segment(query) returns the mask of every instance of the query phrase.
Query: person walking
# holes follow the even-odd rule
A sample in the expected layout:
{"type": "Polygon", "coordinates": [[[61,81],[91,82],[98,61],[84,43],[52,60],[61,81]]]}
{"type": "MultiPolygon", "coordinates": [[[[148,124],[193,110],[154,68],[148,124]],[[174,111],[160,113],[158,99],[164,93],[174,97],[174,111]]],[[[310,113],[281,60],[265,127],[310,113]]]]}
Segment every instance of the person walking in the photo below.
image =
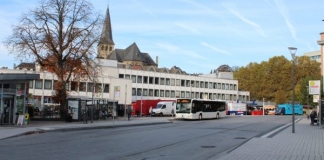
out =
{"type": "Polygon", "coordinates": [[[150,117],[152,117],[152,106],[150,106],[149,111],[150,117]]]}
{"type": "Polygon", "coordinates": [[[73,112],[71,107],[69,105],[68,107],[68,111],[66,117],[66,122],[72,122],[72,118],[73,112]]]}
{"type": "Polygon", "coordinates": [[[316,111],[312,109],[311,108],[310,117],[311,121],[310,125],[314,125],[315,115],[316,117],[316,111]]]}
{"type": "Polygon", "coordinates": [[[84,110],[83,113],[82,120],[83,118],[83,123],[86,124],[87,123],[88,115],[88,111],[84,110]]]}
{"type": "Polygon", "coordinates": [[[172,108],[171,112],[171,116],[174,117],[174,109],[172,108]]]}
{"type": "Polygon", "coordinates": [[[127,109],[128,121],[130,121],[131,114],[132,108],[131,110],[131,106],[128,106],[127,109]]]}

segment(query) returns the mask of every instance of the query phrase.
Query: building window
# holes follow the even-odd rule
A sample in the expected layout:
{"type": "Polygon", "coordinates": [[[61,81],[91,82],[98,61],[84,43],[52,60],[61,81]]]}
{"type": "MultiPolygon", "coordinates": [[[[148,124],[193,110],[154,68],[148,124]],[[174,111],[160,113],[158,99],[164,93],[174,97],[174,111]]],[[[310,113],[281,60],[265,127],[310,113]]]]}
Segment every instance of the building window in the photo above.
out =
{"type": "Polygon", "coordinates": [[[136,96],[136,88],[132,88],[132,96],[136,96]]]}
{"type": "Polygon", "coordinates": [[[132,75],[132,83],[136,83],[136,75],[132,75]]]}
{"type": "Polygon", "coordinates": [[[180,79],[176,79],[176,86],[180,86],[180,79]]]}
{"type": "Polygon", "coordinates": [[[185,80],[181,80],[181,86],[184,87],[185,85],[185,80]]]}
{"type": "Polygon", "coordinates": [[[143,82],[144,84],[148,84],[148,77],[146,76],[143,77],[143,82]]]}
{"type": "Polygon", "coordinates": [[[44,85],[44,89],[52,89],[52,80],[45,80],[44,85]]]}
{"type": "Polygon", "coordinates": [[[89,82],[87,84],[87,92],[93,92],[94,90],[94,84],[89,82]]]}
{"type": "Polygon", "coordinates": [[[109,50],[110,51],[112,51],[112,47],[110,45],[109,50]]]}
{"type": "Polygon", "coordinates": [[[104,91],[103,92],[105,93],[109,93],[109,84],[104,84],[104,91]]]}
{"type": "Polygon", "coordinates": [[[225,85],[226,84],[222,83],[222,89],[225,90],[225,85]]]}
{"type": "Polygon", "coordinates": [[[229,90],[229,84],[226,84],[225,87],[226,90],[229,90]]]}
{"type": "Polygon", "coordinates": [[[71,91],[78,91],[78,90],[77,86],[78,82],[72,81],[71,84],[71,91]]]}
{"type": "Polygon", "coordinates": [[[153,97],[153,89],[149,89],[149,96],[153,97]]]}
{"type": "Polygon", "coordinates": [[[149,77],[149,84],[153,84],[153,81],[154,77],[149,77]]]}
{"type": "Polygon", "coordinates": [[[81,91],[85,92],[86,90],[86,82],[80,82],[79,87],[79,91],[81,91]]]}
{"type": "Polygon", "coordinates": [[[208,88],[208,82],[205,82],[205,83],[204,87],[207,88],[208,88]]]}
{"type": "Polygon", "coordinates": [[[102,91],[102,84],[100,83],[96,83],[95,86],[95,92],[97,93],[101,93],[102,91]]]}
{"type": "Polygon", "coordinates": [[[171,86],[175,86],[175,79],[172,78],[171,81],[171,86]]]}
{"type": "Polygon", "coordinates": [[[119,78],[124,78],[124,74],[119,74],[119,78]]]}
{"type": "Polygon", "coordinates": [[[180,98],[180,91],[176,91],[176,95],[175,93],[176,98],[180,98]]]}
{"type": "Polygon", "coordinates": [[[108,50],[108,46],[105,46],[105,50],[107,51],[108,50]]]}
{"type": "Polygon", "coordinates": [[[218,85],[218,89],[221,89],[221,83],[218,83],[217,87],[218,85]]]}
{"type": "Polygon", "coordinates": [[[148,96],[148,90],[147,89],[143,89],[143,96],[148,96]]]}
{"type": "Polygon", "coordinates": [[[128,74],[126,74],[125,77],[125,79],[130,79],[130,75],[128,74]]]}
{"type": "Polygon", "coordinates": [[[41,78],[40,80],[36,80],[35,83],[35,89],[42,89],[43,81],[41,78]]]}
{"type": "Polygon", "coordinates": [[[199,81],[196,81],[196,86],[195,84],[196,88],[199,88],[199,81]]]}
{"type": "Polygon", "coordinates": [[[160,97],[164,97],[164,90],[160,90],[160,97]]]}
{"type": "Polygon", "coordinates": [[[137,76],[137,83],[142,83],[142,76],[137,76]]]}
{"type": "MultiPolygon", "coordinates": [[[[29,81],[29,88],[33,88],[33,82],[35,81],[29,81]]],[[[1,85],[0,83],[0,87],[1,89],[1,85]]]]}
{"type": "Polygon", "coordinates": [[[230,84],[230,90],[233,90],[233,84],[230,84]]]}
{"type": "Polygon", "coordinates": [[[170,97],[170,92],[171,91],[167,90],[165,92],[165,97],[170,97]]]}
{"type": "Polygon", "coordinates": [[[204,82],[201,81],[200,84],[200,88],[204,88],[204,82]]]}
{"type": "Polygon", "coordinates": [[[208,85],[209,89],[212,89],[212,82],[209,82],[209,87],[208,85]]]}
{"type": "Polygon", "coordinates": [[[171,97],[174,98],[175,96],[175,91],[171,91],[171,97]]]}
{"type": "Polygon", "coordinates": [[[181,98],[185,98],[185,92],[183,91],[181,91],[181,98]]]}
{"type": "Polygon", "coordinates": [[[237,90],[237,86],[238,85],[234,84],[234,90],[237,90]]]}
{"type": "Polygon", "coordinates": [[[154,92],[154,96],[157,97],[159,97],[159,90],[156,89],[154,92]]]}
{"type": "Polygon", "coordinates": [[[165,80],[166,79],[162,78],[160,80],[160,85],[164,85],[165,84],[165,80]]]}
{"type": "Polygon", "coordinates": [[[137,88],[137,96],[142,96],[142,89],[141,88],[137,88]]]}
{"type": "Polygon", "coordinates": [[[213,83],[213,89],[217,89],[217,83],[213,83]]]}
{"type": "Polygon", "coordinates": [[[166,78],[166,85],[170,85],[170,78],[166,78]]]}
{"type": "Polygon", "coordinates": [[[159,77],[155,77],[155,84],[159,84],[159,77]]]}

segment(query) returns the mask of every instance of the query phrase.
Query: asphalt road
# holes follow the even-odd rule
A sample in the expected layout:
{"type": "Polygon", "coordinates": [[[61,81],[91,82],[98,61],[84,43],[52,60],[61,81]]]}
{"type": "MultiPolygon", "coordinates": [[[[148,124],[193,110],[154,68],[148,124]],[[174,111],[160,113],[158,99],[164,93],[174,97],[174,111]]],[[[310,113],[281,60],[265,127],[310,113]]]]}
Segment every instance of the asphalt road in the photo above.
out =
{"type": "Polygon", "coordinates": [[[0,141],[0,159],[21,160],[43,159],[48,160],[63,160],[68,159],[87,160],[136,159],[150,160],[165,159],[170,159],[203,160],[216,159],[226,154],[251,138],[265,134],[270,131],[287,123],[291,122],[291,116],[239,116],[233,117],[230,116],[216,120],[190,121],[176,120],[169,124],[144,126],[129,127],[102,129],[75,131],[64,131],[29,135],[8,139],[0,141]]]}

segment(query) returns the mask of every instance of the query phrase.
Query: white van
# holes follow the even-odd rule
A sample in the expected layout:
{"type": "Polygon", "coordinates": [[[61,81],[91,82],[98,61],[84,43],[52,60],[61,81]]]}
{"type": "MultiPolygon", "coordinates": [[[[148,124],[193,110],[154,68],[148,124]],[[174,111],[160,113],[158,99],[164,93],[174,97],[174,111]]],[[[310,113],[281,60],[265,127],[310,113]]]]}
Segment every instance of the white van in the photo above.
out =
{"type": "Polygon", "coordinates": [[[158,102],[156,106],[156,108],[153,108],[152,113],[153,116],[162,116],[166,115],[171,116],[172,109],[174,110],[173,114],[174,113],[175,116],[175,103],[174,101],[170,102],[158,102]]]}

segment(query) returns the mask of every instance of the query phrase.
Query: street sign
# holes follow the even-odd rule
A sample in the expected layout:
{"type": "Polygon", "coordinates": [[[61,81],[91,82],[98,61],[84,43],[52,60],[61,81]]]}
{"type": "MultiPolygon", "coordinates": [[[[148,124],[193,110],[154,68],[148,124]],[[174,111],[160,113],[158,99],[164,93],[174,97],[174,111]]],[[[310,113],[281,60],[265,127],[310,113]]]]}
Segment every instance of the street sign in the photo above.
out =
{"type": "Polygon", "coordinates": [[[312,95],[319,95],[320,93],[320,80],[309,80],[309,94],[312,95]]]}

